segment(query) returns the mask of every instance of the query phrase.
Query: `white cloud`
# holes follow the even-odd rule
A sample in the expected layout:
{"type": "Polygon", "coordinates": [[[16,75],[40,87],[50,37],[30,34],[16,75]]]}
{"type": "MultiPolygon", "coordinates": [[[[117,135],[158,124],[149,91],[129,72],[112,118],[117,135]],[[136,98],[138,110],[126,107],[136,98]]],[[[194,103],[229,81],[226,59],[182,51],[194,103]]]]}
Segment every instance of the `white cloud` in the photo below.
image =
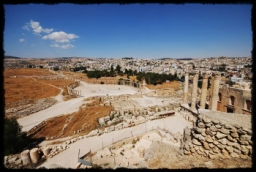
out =
{"type": "Polygon", "coordinates": [[[58,47],[59,48],[66,49],[70,48],[75,47],[74,45],[70,44],[60,45],[55,43],[54,45],[49,45],[52,47],[58,47]]]}
{"type": "Polygon", "coordinates": [[[21,42],[25,41],[25,39],[19,39],[19,42],[21,42]]]}
{"type": "Polygon", "coordinates": [[[41,38],[46,39],[55,40],[57,42],[62,42],[60,43],[68,42],[73,39],[75,38],[79,38],[80,37],[74,34],[68,34],[62,31],[59,32],[54,32],[50,34],[44,36],[41,38]]]}
{"type": "Polygon", "coordinates": [[[49,45],[52,47],[59,47],[59,45],[55,43],[54,45],[49,45]]]}
{"type": "Polygon", "coordinates": [[[34,32],[38,34],[42,32],[49,33],[53,31],[53,29],[47,29],[49,28],[44,29],[41,27],[39,22],[36,22],[32,20],[30,21],[30,25],[34,32]]]}
{"type": "Polygon", "coordinates": [[[22,35],[25,35],[25,33],[22,33],[22,35]]]}
{"type": "Polygon", "coordinates": [[[61,48],[66,49],[74,47],[74,45],[70,44],[65,44],[67,45],[62,45],[61,48]]]}
{"type": "Polygon", "coordinates": [[[23,30],[28,30],[29,32],[30,28],[29,30],[29,25],[27,24],[21,28],[25,29],[23,30]]]}

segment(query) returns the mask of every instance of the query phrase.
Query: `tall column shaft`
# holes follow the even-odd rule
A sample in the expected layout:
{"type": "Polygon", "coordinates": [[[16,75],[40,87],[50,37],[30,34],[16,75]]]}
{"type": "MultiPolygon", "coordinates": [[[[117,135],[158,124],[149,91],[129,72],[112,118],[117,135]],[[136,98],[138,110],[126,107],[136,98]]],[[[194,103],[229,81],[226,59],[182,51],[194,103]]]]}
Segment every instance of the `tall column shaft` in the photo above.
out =
{"type": "Polygon", "coordinates": [[[202,85],[201,93],[200,106],[202,109],[205,109],[205,105],[207,93],[208,78],[208,75],[207,74],[203,74],[203,78],[202,85]]]}
{"type": "Polygon", "coordinates": [[[186,71],[185,75],[184,88],[183,98],[183,102],[184,104],[188,104],[188,74],[186,71]]]}
{"type": "Polygon", "coordinates": [[[195,74],[193,78],[193,83],[192,94],[191,109],[193,111],[197,109],[195,107],[196,103],[197,93],[198,79],[198,74],[195,74]]]}
{"type": "Polygon", "coordinates": [[[215,110],[217,110],[218,98],[219,98],[218,96],[219,90],[220,76],[221,75],[216,75],[214,79],[214,85],[212,93],[213,93],[212,95],[211,110],[217,111],[215,110]]]}
{"type": "Polygon", "coordinates": [[[215,74],[212,74],[211,79],[211,85],[209,95],[209,109],[211,109],[212,101],[213,91],[214,87],[213,89],[214,85],[214,80],[215,74]]]}

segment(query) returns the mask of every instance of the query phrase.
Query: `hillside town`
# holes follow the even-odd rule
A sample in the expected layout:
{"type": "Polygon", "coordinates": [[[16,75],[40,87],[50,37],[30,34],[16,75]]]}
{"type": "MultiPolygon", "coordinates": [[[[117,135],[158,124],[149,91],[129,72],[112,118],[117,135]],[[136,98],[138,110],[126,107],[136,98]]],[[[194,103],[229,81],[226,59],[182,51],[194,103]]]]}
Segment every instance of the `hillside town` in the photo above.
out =
{"type": "Polygon", "coordinates": [[[211,73],[215,71],[220,71],[221,75],[231,79],[232,82],[240,82],[252,79],[252,57],[226,57],[223,56],[219,57],[215,57],[200,59],[170,59],[166,58],[160,59],[137,59],[130,57],[126,57],[117,59],[109,58],[80,58],[76,57],[50,58],[40,59],[34,58],[4,58],[4,69],[27,68],[47,68],[55,70],[66,71],[72,71],[76,68],[86,68],[87,71],[100,70],[110,70],[111,66],[115,69],[119,64],[121,71],[129,70],[139,72],[149,72],[163,74],[175,74],[179,77],[183,76],[187,70],[190,71],[190,70],[197,71],[200,73],[211,73]]]}

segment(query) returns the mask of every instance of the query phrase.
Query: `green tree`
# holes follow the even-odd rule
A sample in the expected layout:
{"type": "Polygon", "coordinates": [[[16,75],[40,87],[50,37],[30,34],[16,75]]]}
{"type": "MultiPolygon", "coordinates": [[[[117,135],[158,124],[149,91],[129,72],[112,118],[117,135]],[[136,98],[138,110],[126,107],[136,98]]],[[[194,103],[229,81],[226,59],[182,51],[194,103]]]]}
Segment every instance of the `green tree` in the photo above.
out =
{"type": "Polygon", "coordinates": [[[17,120],[13,118],[9,119],[6,118],[4,121],[4,140],[3,138],[4,144],[4,155],[15,154],[20,152],[26,147],[29,142],[25,132],[22,132],[21,128],[23,128],[18,124],[17,120]]]}
{"type": "Polygon", "coordinates": [[[120,65],[117,65],[115,70],[116,70],[118,74],[121,72],[121,68],[120,65]]]}

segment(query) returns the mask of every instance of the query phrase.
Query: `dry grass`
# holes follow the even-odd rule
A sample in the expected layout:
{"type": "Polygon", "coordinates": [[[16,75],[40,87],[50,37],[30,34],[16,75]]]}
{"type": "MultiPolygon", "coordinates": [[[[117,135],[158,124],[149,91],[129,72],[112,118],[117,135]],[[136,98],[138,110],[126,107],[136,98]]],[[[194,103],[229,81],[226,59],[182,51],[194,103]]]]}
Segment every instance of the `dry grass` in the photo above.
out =
{"type": "Polygon", "coordinates": [[[175,89],[176,90],[180,89],[180,83],[177,81],[173,81],[171,82],[164,82],[163,84],[159,85],[160,84],[153,86],[155,85],[146,85],[146,87],[152,90],[164,89],[171,88],[175,89]]]}
{"type": "Polygon", "coordinates": [[[62,130],[65,124],[67,125],[63,133],[59,138],[71,136],[73,136],[75,131],[82,129],[82,126],[84,126],[84,130],[79,133],[79,135],[82,134],[86,134],[95,129],[99,127],[98,120],[100,118],[109,115],[110,111],[112,111],[114,107],[110,106],[100,106],[99,107],[98,102],[93,101],[90,106],[80,110],[79,111],[72,114],[70,114],[54,118],[48,121],[47,125],[34,135],[33,138],[48,137],[52,137],[59,136],[62,132],[62,130]],[[68,118],[72,118],[69,122],[65,122],[68,118]]]}
{"type": "Polygon", "coordinates": [[[7,109],[10,103],[14,103],[20,100],[24,100],[28,99],[37,100],[43,98],[47,98],[49,97],[58,95],[60,91],[59,89],[52,87],[48,85],[39,83],[30,78],[5,78],[4,81],[5,101],[6,107],[7,109]]]}
{"type": "Polygon", "coordinates": [[[68,80],[64,80],[60,79],[56,80],[47,80],[28,78],[14,78],[14,76],[47,76],[54,75],[54,74],[44,69],[27,68],[23,68],[21,69],[17,69],[5,70],[4,73],[4,87],[5,95],[4,93],[5,101],[5,107],[6,109],[10,107],[10,104],[17,102],[21,100],[25,100],[30,99],[34,101],[43,98],[48,98],[53,96],[57,96],[60,92],[61,91],[57,88],[53,87],[47,84],[51,84],[57,87],[62,88],[64,89],[63,94],[64,96],[68,95],[66,86],[74,81],[68,80]]]}

